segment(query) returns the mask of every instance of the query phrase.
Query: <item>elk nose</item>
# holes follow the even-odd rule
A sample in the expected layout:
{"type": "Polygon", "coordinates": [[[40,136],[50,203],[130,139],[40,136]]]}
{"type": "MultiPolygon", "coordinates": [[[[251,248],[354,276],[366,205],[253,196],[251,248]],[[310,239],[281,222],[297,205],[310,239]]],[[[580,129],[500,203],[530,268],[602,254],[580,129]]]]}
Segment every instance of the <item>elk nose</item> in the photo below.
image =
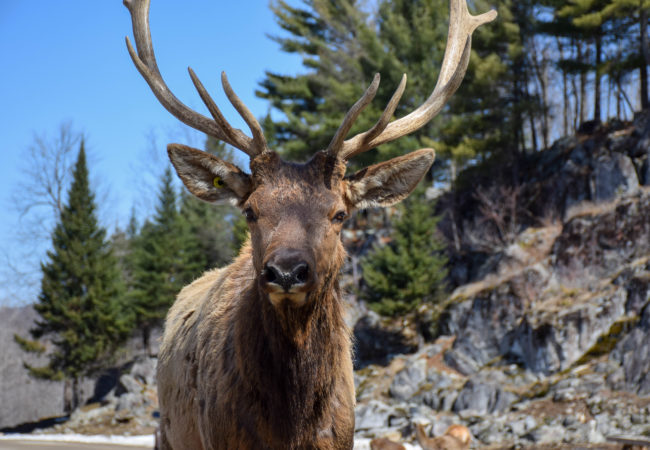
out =
{"type": "Polygon", "coordinates": [[[280,286],[288,293],[293,286],[299,285],[303,285],[309,281],[310,275],[309,265],[304,260],[296,261],[280,260],[267,263],[264,269],[263,278],[269,284],[275,284],[280,286]]]}

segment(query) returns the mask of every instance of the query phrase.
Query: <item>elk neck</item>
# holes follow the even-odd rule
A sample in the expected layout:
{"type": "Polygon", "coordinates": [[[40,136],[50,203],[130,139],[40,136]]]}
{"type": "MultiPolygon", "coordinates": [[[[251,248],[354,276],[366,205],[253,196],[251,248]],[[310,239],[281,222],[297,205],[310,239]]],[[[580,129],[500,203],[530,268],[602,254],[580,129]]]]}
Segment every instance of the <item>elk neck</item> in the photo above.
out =
{"type": "Polygon", "coordinates": [[[266,417],[270,428],[285,436],[293,436],[296,430],[305,429],[316,422],[323,415],[335,388],[336,376],[344,358],[350,358],[349,341],[349,331],[344,321],[344,311],[338,279],[345,251],[339,262],[333,263],[330,272],[323,276],[318,287],[309,294],[309,301],[302,307],[284,306],[276,309],[254,280],[246,289],[236,312],[233,346],[239,375],[253,395],[261,401],[262,417],[266,417]]]}

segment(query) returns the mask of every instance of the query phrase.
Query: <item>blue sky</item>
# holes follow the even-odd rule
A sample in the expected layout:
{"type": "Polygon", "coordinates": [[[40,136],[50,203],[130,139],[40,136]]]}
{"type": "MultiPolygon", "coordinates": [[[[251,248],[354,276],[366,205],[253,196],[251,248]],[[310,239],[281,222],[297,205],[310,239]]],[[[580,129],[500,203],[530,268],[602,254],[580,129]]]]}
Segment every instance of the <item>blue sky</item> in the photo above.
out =
{"type": "MultiPolygon", "coordinates": [[[[26,150],[33,141],[35,134],[55,135],[62,122],[72,122],[74,128],[85,133],[89,152],[92,156],[91,177],[98,182],[98,190],[108,192],[107,201],[99,207],[103,217],[125,224],[132,206],[143,196],[155,196],[155,192],[138,189],[138,172],[143,170],[151,144],[151,136],[155,136],[159,153],[163,155],[170,138],[183,143],[183,126],[159,104],[131,62],[124,41],[126,35],[132,36],[130,17],[121,0],[0,0],[0,102],[2,106],[0,166],[0,249],[11,256],[19,254],[13,232],[19,225],[18,215],[12,211],[10,197],[22,175],[26,150]]],[[[192,67],[231,123],[248,132],[245,124],[229,104],[218,81],[221,70],[225,70],[235,91],[258,117],[266,113],[269,104],[253,95],[266,70],[291,74],[302,70],[297,56],[280,53],[278,45],[266,36],[281,33],[265,0],[188,0],[182,1],[152,0],[150,19],[153,43],[161,73],[173,92],[186,104],[208,115],[187,74],[187,66],[192,67]]],[[[7,295],[0,287],[0,306],[7,295]]],[[[111,230],[116,223],[105,223],[111,230]]]]}

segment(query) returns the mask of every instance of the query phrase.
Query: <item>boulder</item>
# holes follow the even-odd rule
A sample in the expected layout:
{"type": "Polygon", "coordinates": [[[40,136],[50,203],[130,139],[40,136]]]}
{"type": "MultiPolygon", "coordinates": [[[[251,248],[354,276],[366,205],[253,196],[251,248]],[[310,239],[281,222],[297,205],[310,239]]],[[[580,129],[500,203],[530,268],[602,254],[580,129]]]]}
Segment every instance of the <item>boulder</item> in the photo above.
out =
{"type": "MultiPolygon", "coordinates": [[[[622,366],[625,380],[624,385],[625,389],[636,393],[641,396],[650,396],[650,304],[647,304],[643,311],[639,322],[626,337],[619,342],[611,355],[612,359],[618,361],[622,366]]],[[[620,381],[620,374],[618,380],[615,378],[613,382],[620,381]]]]}
{"type": "Polygon", "coordinates": [[[511,404],[518,398],[514,393],[504,391],[498,384],[489,383],[472,378],[468,380],[458,395],[453,405],[452,410],[459,414],[485,415],[486,414],[500,413],[508,409],[511,404]]]}
{"type": "Polygon", "coordinates": [[[597,202],[609,201],[619,196],[635,192],[639,186],[639,181],[635,167],[630,158],[624,154],[613,152],[615,153],[601,155],[596,159],[595,164],[590,181],[592,201],[597,202]]]}

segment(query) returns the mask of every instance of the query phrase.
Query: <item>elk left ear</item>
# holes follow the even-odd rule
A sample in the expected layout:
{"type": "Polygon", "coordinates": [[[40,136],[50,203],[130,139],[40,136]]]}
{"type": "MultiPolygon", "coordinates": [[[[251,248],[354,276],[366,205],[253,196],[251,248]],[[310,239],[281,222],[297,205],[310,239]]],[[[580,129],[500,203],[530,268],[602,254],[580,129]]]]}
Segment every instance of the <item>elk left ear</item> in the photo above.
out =
{"type": "Polygon", "coordinates": [[[248,196],[251,190],[251,181],[250,176],[231,163],[224,161],[209,153],[180,144],[169,144],[167,148],[169,157],[177,173],[190,192],[202,200],[213,203],[231,203],[235,205],[241,204],[248,196]]]}
{"type": "Polygon", "coordinates": [[[415,188],[429,170],[435,159],[435,151],[431,149],[422,149],[403,156],[397,157],[381,163],[367,167],[346,178],[347,184],[347,197],[353,209],[361,209],[373,207],[384,207],[392,205],[406,198],[415,188]]]}

